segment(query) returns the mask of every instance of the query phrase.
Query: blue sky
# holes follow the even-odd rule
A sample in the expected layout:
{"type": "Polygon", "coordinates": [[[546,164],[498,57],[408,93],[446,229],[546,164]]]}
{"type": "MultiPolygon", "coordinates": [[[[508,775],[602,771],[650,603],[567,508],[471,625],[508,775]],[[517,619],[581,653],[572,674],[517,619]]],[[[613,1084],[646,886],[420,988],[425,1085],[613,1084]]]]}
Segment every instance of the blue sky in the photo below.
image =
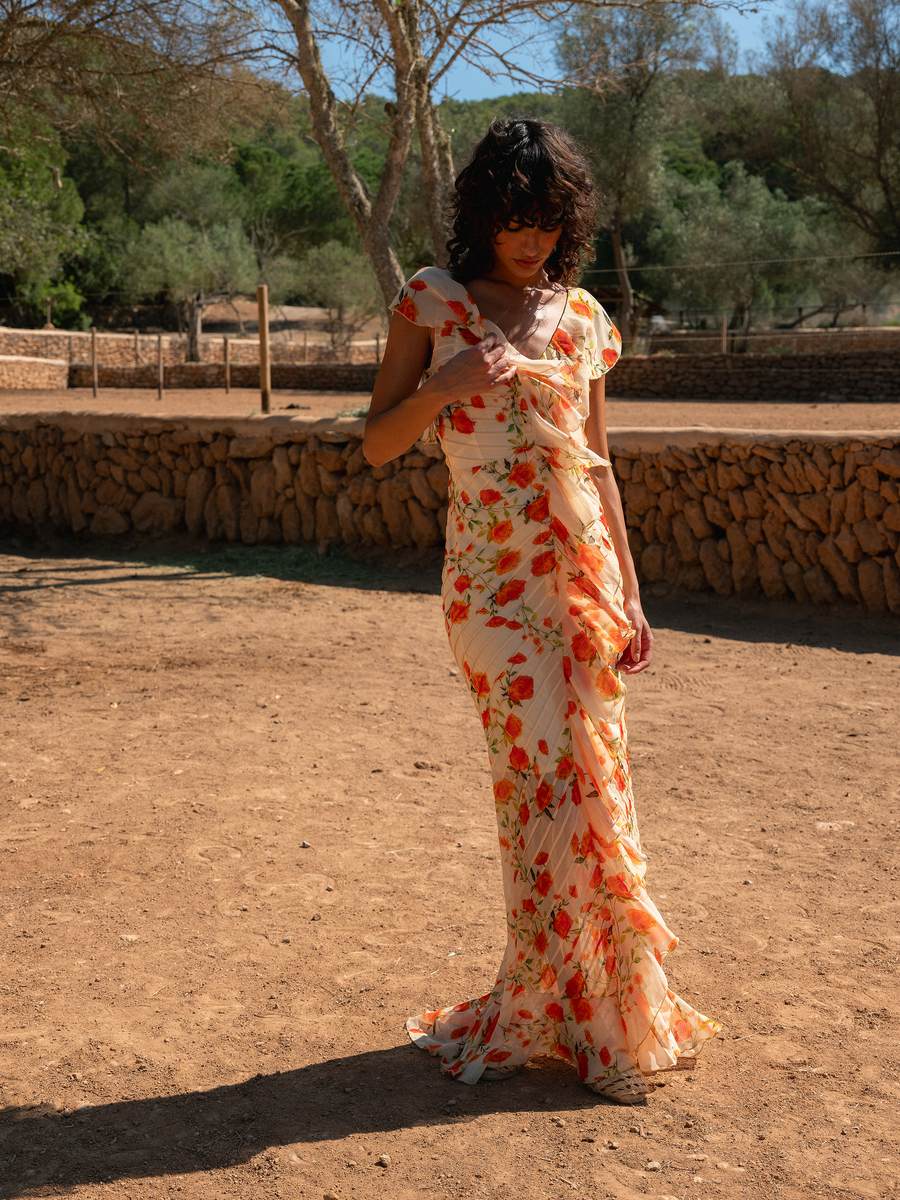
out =
{"type": "MultiPolygon", "coordinates": [[[[788,0],[763,0],[758,6],[758,12],[754,14],[749,11],[743,16],[736,12],[722,11],[720,15],[731,26],[741,53],[741,67],[745,65],[744,60],[747,53],[757,52],[763,49],[766,17],[770,20],[787,11],[788,0]]],[[[473,100],[493,98],[521,90],[532,90],[526,85],[514,85],[506,78],[491,79],[476,68],[463,65],[451,69],[446,82],[446,89],[451,96],[461,100],[473,100]]],[[[543,55],[538,51],[530,55],[522,51],[518,56],[523,65],[530,66],[538,75],[542,69],[541,62],[547,63],[546,49],[543,55]]]]}

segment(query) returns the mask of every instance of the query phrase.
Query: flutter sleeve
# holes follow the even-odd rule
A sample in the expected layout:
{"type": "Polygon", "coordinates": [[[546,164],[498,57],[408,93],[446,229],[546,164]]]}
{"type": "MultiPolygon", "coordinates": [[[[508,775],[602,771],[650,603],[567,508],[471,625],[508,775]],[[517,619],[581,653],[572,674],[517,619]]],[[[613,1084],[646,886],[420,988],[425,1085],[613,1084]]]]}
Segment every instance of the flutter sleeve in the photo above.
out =
{"type": "Polygon", "coordinates": [[[617,361],[621,354],[621,337],[618,330],[602,306],[588,293],[582,292],[584,299],[591,312],[591,323],[592,329],[588,336],[586,347],[588,352],[589,376],[593,380],[604,375],[617,361]]]}
{"type": "Polygon", "coordinates": [[[401,315],[415,325],[431,328],[437,328],[443,325],[446,319],[446,302],[439,290],[439,280],[430,278],[435,272],[435,268],[425,268],[412,277],[399,291],[389,306],[390,310],[401,315]]]}

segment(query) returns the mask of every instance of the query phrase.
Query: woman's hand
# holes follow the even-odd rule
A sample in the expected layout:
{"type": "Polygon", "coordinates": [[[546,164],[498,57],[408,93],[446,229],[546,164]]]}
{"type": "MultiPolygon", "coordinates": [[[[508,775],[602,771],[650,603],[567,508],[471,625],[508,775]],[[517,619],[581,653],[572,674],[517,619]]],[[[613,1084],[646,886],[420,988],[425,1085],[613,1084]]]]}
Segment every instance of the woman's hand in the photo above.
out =
{"type": "Polygon", "coordinates": [[[510,381],[515,373],[515,367],[511,366],[506,356],[506,344],[493,333],[489,333],[478,344],[453,356],[429,381],[430,387],[456,400],[465,400],[470,396],[510,381]]]}
{"type": "Polygon", "coordinates": [[[635,601],[625,601],[624,610],[635,632],[634,636],[618,660],[617,669],[627,675],[636,674],[646,669],[651,661],[654,643],[653,635],[639,603],[635,601]]]}

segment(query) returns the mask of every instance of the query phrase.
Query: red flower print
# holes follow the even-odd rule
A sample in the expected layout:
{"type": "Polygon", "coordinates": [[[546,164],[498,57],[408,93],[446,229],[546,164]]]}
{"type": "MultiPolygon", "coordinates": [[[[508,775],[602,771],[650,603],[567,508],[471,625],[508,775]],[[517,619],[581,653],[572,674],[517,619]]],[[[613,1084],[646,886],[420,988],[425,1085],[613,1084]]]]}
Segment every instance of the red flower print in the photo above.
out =
{"type": "Polygon", "coordinates": [[[522,629],[523,627],[522,623],[512,620],[508,619],[506,623],[509,629],[515,631],[522,629]]]}
{"type": "Polygon", "coordinates": [[[565,940],[571,930],[573,922],[571,918],[565,911],[561,910],[556,915],[554,919],[554,928],[556,933],[565,940]]]}
{"type": "Polygon", "coordinates": [[[412,297],[406,295],[397,306],[396,311],[412,322],[416,324],[419,313],[418,308],[412,297]]]}
{"type": "Polygon", "coordinates": [[[532,698],[534,693],[533,678],[528,676],[518,676],[510,684],[508,693],[511,703],[518,703],[532,698]]]}
{"type": "Polygon", "coordinates": [[[645,911],[636,909],[629,909],[626,913],[630,923],[636,932],[646,934],[658,924],[655,918],[645,911]]]}
{"type": "Polygon", "coordinates": [[[576,313],[589,319],[592,319],[593,315],[591,308],[583,301],[572,298],[569,299],[569,307],[576,313]]]}
{"type": "Polygon", "coordinates": [[[513,579],[502,586],[496,594],[494,598],[497,605],[501,607],[506,605],[518,599],[523,594],[526,584],[525,580],[517,579],[513,579]]]}
{"type": "Polygon", "coordinates": [[[519,462],[513,467],[508,476],[508,482],[520,488],[525,488],[536,478],[536,472],[533,466],[528,462],[519,462]]]}
{"type": "Polygon", "coordinates": [[[554,1047],[556,1053],[570,1063],[574,1062],[574,1056],[571,1049],[561,1043],[557,1043],[554,1047]]]}
{"type": "Polygon", "coordinates": [[[569,1002],[571,1011],[576,1023],[580,1024],[584,1024],[592,1020],[593,1016],[593,1009],[591,1003],[585,998],[580,996],[572,998],[569,1002]]]}
{"type": "Polygon", "coordinates": [[[457,1026],[450,1031],[451,1038],[458,1039],[469,1032],[470,1026],[468,1025],[461,1026],[457,1026]]]}
{"type": "Polygon", "coordinates": [[[542,866],[549,861],[549,853],[545,851],[541,851],[535,859],[535,866],[542,866]]]}
{"type": "Polygon", "coordinates": [[[569,535],[568,529],[565,526],[557,517],[553,517],[550,524],[553,532],[559,540],[564,542],[568,539],[569,535]]]}
{"type": "Polygon", "coordinates": [[[599,888],[603,880],[603,873],[601,864],[598,863],[591,876],[588,886],[593,889],[599,888]]]}
{"type": "Polygon", "coordinates": [[[480,697],[489,695],[490,691],[490,686],[488,678],[485,673],[475,673],[471,675],[470,684],[476,695],[480,697]]]}
{"type": "Polygon", "coordinates": [[[619,689],[620,685],[617,674],[613,670],[606,668],[599,674],[597,682],[597,689],[601,695],[608,696],[614,696],[619,689]]]}
{"type": "Polygon", "coordinates": [[[585,631],[581,631],[572,638],[572,651],[574,656],[577,661],[584,662],[588,661],[594,656],[595,652],[594,647],[585,631]]]}
{"type": "Polygon", "coordinates": [[[556,568],[557,562],[556,556],[554,551],[550,550],[542,553],[533,558],[531,565],[531,572],[533,576],[539,576],[548,574],[556,568]]]}
{"type": "Polygon", "coordinates": [[[545,932],[542,928],[534,942],[535,949],[538,954],[542,956],[546,951],[548,944],[548,939],[545,932]]]}
{"type": "Polygon", "coordinates": [[[481,716],[483,727],[486,729],[490,726],[490,713],[489,709],[485,709],[482,713],[481,716]]]}
{"type": "Polygon", "coordinates": [[[501,493],[495,489],[491,488],[485,488],[480,491],[479,498],[482,504],[486,506],[501,501],[501,493]]]}
{"type": "Polygon", "coordinates": [[[485,1043],[489,1042],[495,1030],[499,1020],[500,1013],[498,1012],[491,1020],[484,1033],[483,1039],[485,1043]]]}
{"type": "Polygon", "coordinates": [[[546,897],[553,885],[553,875],[548,871],[544,870],[536,878],[534,884],[534,889],[542,898],[546,897]]]}
{"type": "MultiPolygon", "coordinates": [[[[567,681],[571,680],[572,672],[572,668],[571,659],[567,656],[563,656],[563,662],[564,676],[567,681]]],[[[571,716],[571,712],[574,712],[574,702],[570,702],[571,710],[566,714],[571,716]]]]}
{"type": "Polygon", "coordinates": [[[611,954],[606,959],[604,964],[606,973],[609,977],[613,977],[617,972],[615,957],[611,954]]]}
{"type": "Polygon", "coordinates": [[[576,348],[575,344],[569,335],[563,329],[558,329],[551,340],[551,344],[561,355],[571,355],[576,353],[576,348]]]}
{"type": "Polygon", "coordinates": [[[454,581],[454,588],[458,593],[462,593],[468,589],[471,584],[471,578],[467,575],[461,575],[454,581]]]}
{"type": "Polygon", "coordinates": [[[566,985],[565,992],[567,997],[571,998],[579,995],[583,993],[585,985],[585,975],[579,970],[570,978],[566,985]]]}
{"type": "Polygon", "coordinates": [[[576,779],[572,784],[571,799],[572,803],[577,806],[582,803],[582,796],[580,782],[576,779]]]}
{"type": "Polygon", "coordinates": [[[511,520],[496,523],[490,530],[490,537],[492,541],[502,544],[509,540],[513,532],[513,525],[511,520]]]}
{"type": "Polygon", "coordinates": [[[484,409],[485,405],[484,399],[480,395],[476,395],[470,398],[470,405],[475,408],[484,409]]]}
{"type": "Polygon", "coordinates": [[[538,810],[543,812],[549,805],[553,798],[553,793],[552,789],[548,783],[542,781],[537,790],[535,799],[538,810]]]}
{"type": "Polygon", "coordinates": [[[449,623],[454,624],[461,623],[469,618],[470,604],[461,600],[456,600],[452,602],[447,613],[447,619],[449,623]]]}
{"type": "Polygon", "coordinates": [[[535,904],[530,898],[523,900],[521,907],[523,912],[525,912],[531,915],[536,915],[537,911],[535,904]]]}
{"type": "Polygon", "coordinates": [[[511,1056],[511,1051],[496,1049],[491,1051],[485,1056],[484,1061],[486,1063],[499,1063],[504,1061],[511,1056]]]}
{"type": "Polygon", "coordinates": [[[505,723],[505,729],[507,734],[514,740],[521,734],[522,728],[522,721],[512,713],[507,719],[505,723]]]}
{"type": "Polygon", "coordinates": [[[580,1079],[585,1082],[588,1074],[589,1068],[588,1056],[585,1051],[581,1051],[576,1056],[576,1061],[580,1079]]]}
{"type": "Polygon", "coordinates": [[[456,408],[450,414],[450,419],[452,424],[457,431],[464,434],[470,434],[474,431],[475,427],[471,419],[462,408],[456,408]]]}
{"type": "Polygon", "coordinates": [[[538,746],[539,750],[541,754],[546,755],[549,753],[548,743],[543,739],[539,739],[538,746]]]}
{"type": "Polygon", "coordinates": [[[609,1067],[611,1060],[611,1056],[608,1048],[605,1046],[600,1049],[599,1056],[600,1060],[604,1067],[609,1067]]]}
{"type": "Polygon", "coordinates": [[[625,879],[624,874],[620,872],[616,875],[609,877],[606,881],[607,890],[624,899],[629,899],[634,898],[625,879]]]}
{"type": "Polygon", "coordinates": [[[520,652],[517,652],[514,656],[510,657],[507,661],[509,664],[516,665],[523,663],[527,661],[526,656],[520,652]]]}
{"type": "Polygon", "coordinates": [[[527,1020],[533,1020],[534,1016],[532,1012],[527,1009],[518,1009],[517,1015],[520,1019],[527,1020]]]}
{"type": "Polygon", "coordinates": [[[541,522],[547,519],[549,515],[549,501],[546,493],[543,493],[533,500],[526,506],[525,511],[531,520],[541,522]]]}
{"type": "Polygon", "coordinates": [[[508,799],[515,787],[512,782],[506,779],[495,782],[493,789],[495,798],[498,802],[502,802],[508,799]]]}
{"type": "Polygon", "coordinates": [[[530,763],[530,758],[526,751],[515,744],[510,751],[509,761],[511,766],[517,773],[527,771],[530,763]]]}
{"type": "Polygon", "coordinates": [[[467,328],[463,327],[459,327],[458,330],[460,336],[468,345],[477,345],[482,340],[479,336],[467,328]]]}
{"type": "Polygon", "coordinates": [[[503,574],[515,569],[520,564],[521,558],[521,553],[517,550],[510,550],[502,553],[498,558],[496,562],[496,572],[498,575],[503,574]]]}
{"type": "Polygon", "coordinates": [[[602,360],[608,367],[612,367],[616,362],[618,358],[618,354],[614,349],[607,347],[602,350],[601,355],[602,360]]]}
{"type": "Polygon", "coordinates": [[[550,1002],[545,1007],[545,1013],[551,1020],[560,1021],[564,1020],[564,1012],[561,1006],[556,1002],[550,1002]]]}
{"type": "Polygon", "coordinates": [[[552,532],[549,530],[545,530],[534,538],[532,542],[533,545],[544,545],[552,536],[552,532]]]}
{"type": "Polygon", "coordinates": [[[427,290],[427,284],[421,280],[412,280],[407,285],[410,289],[418,291],[427,290]]]}
{"type": "Polygon", "coordinates": [[[506,625],[508,621],[504,617],[497,615],[498,616],[491,617],[485,624],[487,628],[495,628],[506,625]]]}
{"type": "Polygon", "coordinates": [[[460,301],[448,300],[447,305],[464,324],[469,320],[470,314],[466,308],[460,301]]]}
{"type": "MultiPolygon", "coordinates": [[[[519,813],[520,822],[523,827],[526,826],[530,818],[530,811],[529,807],[525,802],[520,806],[519,813]]],[[[523,902],[522,906],[524,911],[527,902],[523,902]]]]}
{"type": "Polygon", "coordinates": [[[556,777],[560,779],[566,779],[571,773],[574,767],[574,759],[569,755],[564,755],[558,764],[556,771],[556,777]]]}

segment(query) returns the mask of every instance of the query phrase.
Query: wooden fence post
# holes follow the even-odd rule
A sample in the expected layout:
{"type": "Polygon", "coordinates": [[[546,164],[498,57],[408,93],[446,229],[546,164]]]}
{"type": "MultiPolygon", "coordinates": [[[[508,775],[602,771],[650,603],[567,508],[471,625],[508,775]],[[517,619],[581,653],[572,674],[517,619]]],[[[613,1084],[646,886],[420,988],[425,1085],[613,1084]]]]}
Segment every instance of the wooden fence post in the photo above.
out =
{"type": "Polygon", "coordinates": [[[225,392],[230,394],[231,376],[230,341],[229,335],[224,335],[224,370],[225,392]]]}
{"type": "Polygon", "coordinates": [[[261,403],[261,411],[267,415],[270,411],[271,374],[270,367],[269,344],[268,305],[267,285],[261,284],[257,289],[259,336],[259,360],[261,403]]]}
{"type": "Polygon", "coordinates": [[[380,336],[379,332],[376,332],[375,337],[375,350],[376,364],[380,364],[381,359],[380,344],[380,336]]]}
{"type": "Polygon", "coordinates": [[[728,353],[728,340],[727,319],[727,315],[723,315],[721,326],[721,352],[723,355],[728,353]]]}
{"type": "Polygon", "coordinates": [[[92,383],[93,397],[96,399],[98,395],[98,373],[97,350],[97,332],[96,327],[91,326],[91,351],[92,373],[92,383]]]}
{"type": "Polygon", "coordinates": [[[163,346],[163,339],[161,333],[157,339],[157,357],[158,379],[158,399],[162,401],[164,392],[164,369],[163,346]]]}

